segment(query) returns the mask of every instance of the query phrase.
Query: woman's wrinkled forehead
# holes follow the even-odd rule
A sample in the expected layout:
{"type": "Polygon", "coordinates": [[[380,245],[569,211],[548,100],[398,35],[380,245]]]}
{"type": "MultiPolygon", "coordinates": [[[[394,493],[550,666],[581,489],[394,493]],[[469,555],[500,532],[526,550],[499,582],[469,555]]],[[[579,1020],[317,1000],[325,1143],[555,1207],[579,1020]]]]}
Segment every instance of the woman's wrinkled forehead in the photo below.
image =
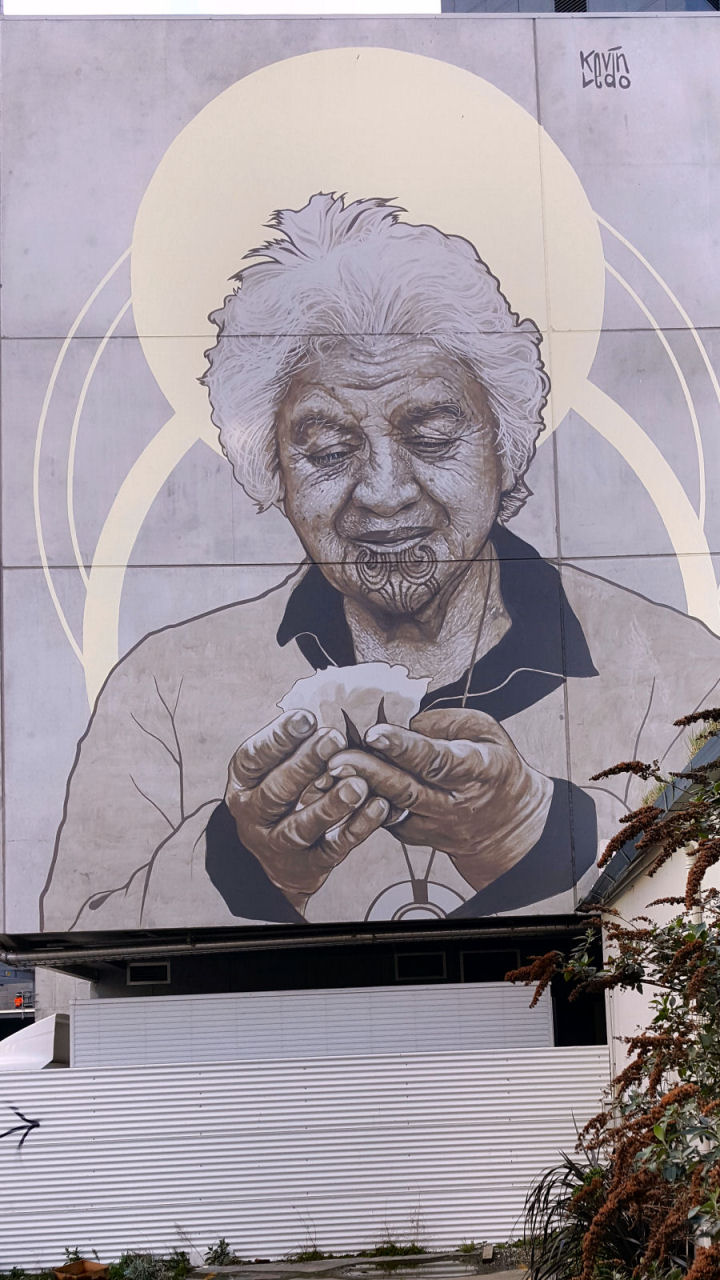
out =
{"type": "Polygon", "coordinates": [[[305,421],[323,418],[330,422],[339,416],[360,419],[370,414],[408,419],[414,415],[419,419],[441,408],[458,419],[488,419],[490,415],[484,390],[464,364],[442,350],[430,339],[404,336],[352,338],[322,342],[304,361],[293,377],[279,407],[278,422],[286,425],[293,424],[293,433],[302,432],[305,421]]]}

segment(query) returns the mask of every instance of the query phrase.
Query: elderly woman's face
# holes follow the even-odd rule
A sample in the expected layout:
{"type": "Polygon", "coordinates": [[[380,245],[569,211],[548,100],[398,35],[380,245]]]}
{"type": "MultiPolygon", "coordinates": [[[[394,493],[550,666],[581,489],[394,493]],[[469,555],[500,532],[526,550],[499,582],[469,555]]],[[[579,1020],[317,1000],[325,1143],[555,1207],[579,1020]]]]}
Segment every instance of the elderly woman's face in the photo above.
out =
{"type": "Polygon", "coordinates": [[[277,423],[279,459],[284,486],[285,511],[312,560],[321,565],[326,577],[342,592],[388,613],[417,613],[481,552],[497,515],[502,491],[511,485],[495,448],[493,424],[483,389],[460,363],[442,354],[429,339],[338,340],[322,357],[316,357],[294,378],[280,408],[277,423]]]}

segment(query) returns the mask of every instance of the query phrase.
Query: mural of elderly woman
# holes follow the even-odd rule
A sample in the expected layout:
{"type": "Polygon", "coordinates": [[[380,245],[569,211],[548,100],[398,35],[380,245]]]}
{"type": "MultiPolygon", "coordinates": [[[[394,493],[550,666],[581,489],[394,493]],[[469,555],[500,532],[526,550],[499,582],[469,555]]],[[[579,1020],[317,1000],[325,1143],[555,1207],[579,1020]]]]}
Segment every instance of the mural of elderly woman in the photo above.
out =
{"type": "Polygon", "coordinates": [[[486,915],[497,912],[573,910],[578,883],[594,864],[598,835],[612,829],[623,806],[588,783],[597,764],[631,753],[641,727],[654,742],[675,714],[703,700],[718,677],[718,642],[703,625],[572,566],[549,563],[505,527],[531,494],[527,481],[549,388],[536,324],[514,314],[497,280],[469,242],[429,226],[412,226],[388,201],[315,194],[300,211],[278,211],[270,223],[278,236],[254,252],[234,291],[211,317],[219,332],[204,375],[216,427],[236,478],[260,510],[279,506],[303,545],[307,559],[280,584],[262,595],[150,635],[120,662],[103,689],[75,761],[42,908],[44,928],[61,930],[486,915]],[[301,703],[277,714],[292,685],[324,670],[335,683],[336,714],[320,716],[301,703]],[[342,703],[346,668],[354,668],[380,718],[359,731],[342,703]],[[392,682],[423,679],[425,691],[409,724],[391,717],[392,682]]]}

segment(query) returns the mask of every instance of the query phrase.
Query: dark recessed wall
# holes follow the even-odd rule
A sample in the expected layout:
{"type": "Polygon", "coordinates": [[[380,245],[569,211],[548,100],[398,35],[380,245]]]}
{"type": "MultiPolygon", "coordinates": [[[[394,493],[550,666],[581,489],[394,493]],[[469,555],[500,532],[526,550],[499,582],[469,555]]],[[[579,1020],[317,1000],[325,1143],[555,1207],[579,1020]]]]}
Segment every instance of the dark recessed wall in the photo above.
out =
{"type": "MultiPolygon", "coordinates": [[[[283,947],[280,942],[272,950],[242,951],[217,955],[189,955],[170,958],[170,983],[127,984],[128,966],[124,961],[108,966],[93,991],[99,997],[179,995],[237,991],[261,991],[405,985],[416,983],[474,983],[503,981],[507,971],[526,963],[530,957],[552,949],[566,950],[577,934],[559,935],[524,937],[510,936],[422,939],[327,946],[283,947]]],[[[606,1043],[604,998],[588,996],[570,1003],[568,987],[559,979],[552,987],[556,1043],[560,1045],[606,1043]]],[[[133,978],[138,977],[138,969],[133,965],[133,978]]]]}
{"type": "Polygon", "coordinates": [[[543,13],[564,13],[569,14],[586,12],[591,14],[608,13],[669,12],[684,11],[693,12],[718,10],[720,0],[442,0],[442,13],[518,13],[522,14],[543,13]]]}

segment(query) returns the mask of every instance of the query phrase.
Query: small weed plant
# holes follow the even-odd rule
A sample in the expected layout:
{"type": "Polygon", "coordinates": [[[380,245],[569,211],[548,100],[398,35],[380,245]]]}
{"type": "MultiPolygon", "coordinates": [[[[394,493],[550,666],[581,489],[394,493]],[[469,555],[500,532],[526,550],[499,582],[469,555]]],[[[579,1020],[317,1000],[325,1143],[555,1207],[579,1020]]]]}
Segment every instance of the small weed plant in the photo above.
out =
{"type": "Polygon", "coordinates": [[[205,1264],[209,1266],[225,1266],[241,1264],[245,1261],[242,1257],[235,1253],[225,1238],[221,1237],[217,1242],[209,1247],[205,1254],[205,1264]]]}
{"type": "Polygon", "coordinates": [[[191,1270],[189,1255],[184,1251],[175,1248],[170,1255],[161,1256],[146,1252],[127,1252],[122,1254],[118,1261],[109,1265],[109,1280],[185,1280],[191,1270]]]}
{"type": "Polygon", "coordinates": [[[28,1273],[24,1268],[13,1267],[8,1271],[0,1271],[0,1280],[56,1280],[54,1272],[50,1270],[46,1270],[39,1272],[28,1273]]]}
{"type": "Polygon", "coordinates": [[[414,1241],[403,1243],[392,1240],[385,1240],[370,1249],[359,1251],[357,1256],[373,1258],[385,1258],[402,1257],[426,1254],[428,1251],[425,1247],[414,1241]]]}

